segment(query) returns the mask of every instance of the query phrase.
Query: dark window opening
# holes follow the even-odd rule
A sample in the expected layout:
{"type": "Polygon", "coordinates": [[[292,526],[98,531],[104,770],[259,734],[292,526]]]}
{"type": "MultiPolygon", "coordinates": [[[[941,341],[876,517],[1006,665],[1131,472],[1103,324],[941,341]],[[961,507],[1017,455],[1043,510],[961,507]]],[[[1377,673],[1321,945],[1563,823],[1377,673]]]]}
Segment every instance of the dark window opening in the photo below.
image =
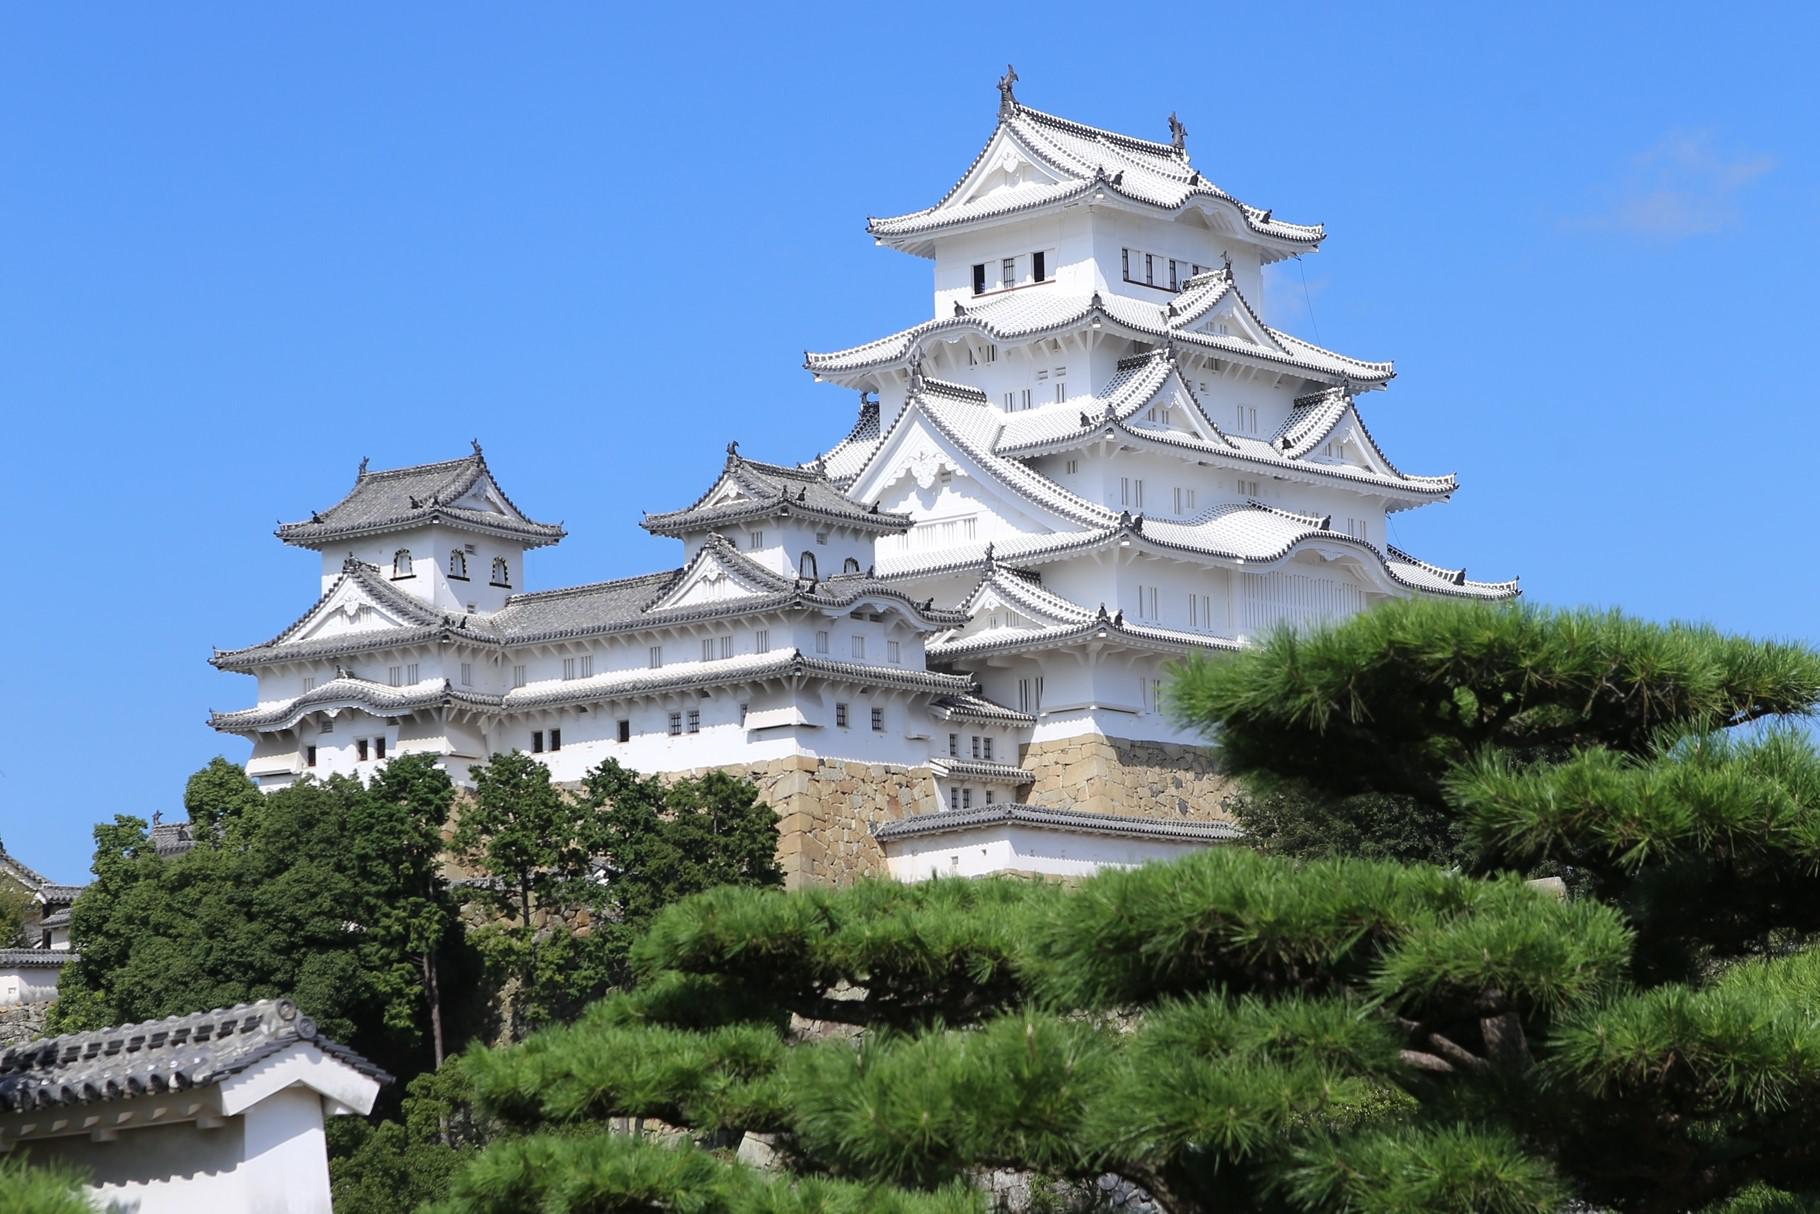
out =
{"type": "Polygon", "coordinates": [[[306,766],[313,768],[317,765],[317,747],[314,745],[306,746],[305,755],[306,766]]]}
{"type": "Polygon", "coordinates": [[[542,753],[544,749],[544,735],[542,731],[533,731],[531,735],[531,749],[532,753],[542,753]]]}
{"type": "Polygon", "coordinates": [[[1032,280],[1039,283],[1046,281],[1046,269],[1045,252],[1037,251],[1032,254],[1032,280]]]}
{"type": "Polygon", "coordinates": [[[618,741],[622,743],[629,742],[631,734],[631,722],[626,719],[622,719],[617,722],[617,732],[618,741]]]}
{"type": "Polygon", "coordinates": [[[972,286],[973,294],[978,295],[985,293],[986,289],[986,263],[977,263],[972,266],[972,286]]]}
{"type": "Polygon", "coordinates": [[[386,757],[386,741],[385,737],[381,736],[374,739],[374,756],[376,760],[384,760],[386,757]]]}
{"type": "Polygon", "coordinates": [[[548,744],[549,751],[560,751],[562,743],[561,729],[552,729],[549,731],[548,744]]]}
{"type": "Polygon", "coordinates": [[[507,561],[503,558],[497,558],[492,562],[491,571],[491,585],[504,588],[510,588],[509,569],[507,561]]]}
{"type": "Polygon", "coordinates": [[[799,576],[810,581],[817,580],[817,567],[815,555],[809,551],[804,551],[799,560],[799,576]]]}
{"type": "Polygon", "coordinates": [[[366,738],[356,739],[357,760],[363,762],[367,761],[369,757],[369,742],[366,738]]]}

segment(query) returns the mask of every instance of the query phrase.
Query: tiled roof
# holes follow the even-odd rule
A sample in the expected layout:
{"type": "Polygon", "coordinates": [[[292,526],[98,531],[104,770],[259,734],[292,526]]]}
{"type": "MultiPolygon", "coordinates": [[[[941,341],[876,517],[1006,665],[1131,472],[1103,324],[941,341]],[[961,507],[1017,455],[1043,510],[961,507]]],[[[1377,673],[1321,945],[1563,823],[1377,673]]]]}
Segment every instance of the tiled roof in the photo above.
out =
{"type": "MultiPolygon", "coordinates": [[[[1394,376],[1394,364],[1351,358],[1256,323],[1276,344],[1262,346],[1237,335],[1200,332],[1189,325],[1207,310],[1200,305],[1192,315],[1175,313],[1170,304],[1159,305],[1132,300],[1120,294],[1066,295],[1048,286],[1004,293],[978,302],[954,315],[937,318],[859,346],[826,353],[805,352],[805,367],[818,374],[837,375],[885,368],[909,362],[913,351],[928,339],[975,332],[999,344],[1014,344],[1081,330],[1099,318],[1112,329],[1139,340],[1177,343],[1215,357],[1228,357],[1293,369],[1309,378],[1339,383],[1382,384],[1394,376]]],[[[1256,316],[1228,275],[1219,270],[1219,296],[1233,294],[1250,316],[1256,316]]],[[[1200,292],[1200,280],[1191,280],[1193,290],[1200,292]]],[[[1211,305],[1203,291],[1200,304],[1211,305]]]]}
{"type": "Polygon", "coordinates": [[[965,693],[942,697],[931,705],[933,715],[941,719],[967,719],[1019,725],[1035,724],[1035,717],[1031,714],[1017,711],[998,704],[976,694],[965,693]]]}
{"type": "MultiPolygon", "coordinates": [[[[37,968],[59,968],[79,958],[79,953],[70,950],[41,948],[25,949],[0,949],[0,969],[37,968]]],[[[4,1075],[0,1073],[0,1093],[4,1093],[4,1075]]]]}
{"type": "Polygon", "coordinates": [[[862,394],[859,414],[853,427],[840,442],[811,462],[819,465],[833,483],[845,487],[864,465],[882,432],[878,402],[862,394]]]}
{"type": "Polygon", "coordinates": [[[1035,774],[1014,765],[954,758],[938,757],[931,760],[932,766],[940,777],[1019,786],[1035,781],[1035,774]]]}
{"type": "Polygon", "coordinates": [[[1059,180],[1024,183],[967,203],[951,205],[959,188],[973,172],[973,165],[936,205],[910,214],[868,220],[869,232],[895,246],[924,254],[929,236],[953,227],[1009,215],[1025,214],[1070,203],[1097,191],[1154,209],[1175,213],[1193,205],[1222,207],[1235,216],[1254,237],[1281,250],[1281,255],[1318,246],[1325,233],[1318,225],[1291,224],[1274,219],[1269,211],[1245,205],[1199,175],[1182,148],[1127,136],[1061,118],[1013,102],[1000,110],[999,125],[973,162],[976,167],[1001,131],[1059,180]]]}
{"type": "Polygon", "coordinates": [[[67,906],[72,904],[88,886],[84,885],[60,884],[47,882],[39,887],[35,894],[46,906],[67,906]]]}
{"type": "Polygon", "coordinates": [[[155,853],[160,856],[171,856],[185,853],[193,848],[195,842],[192,836],[190,822],[156,823],[151,827],[150,834],[155,853]]]}
{"type": "Polygon", "coordinates": [[[4,847],[0,845],[0,876],[7,877],[28,890],[34,892],[39,888],[50,883],[49,879],[5,851],[4,847]]]}
{"type": "Polygon", "coordinates": [[[1243,837],[1242,829],[1228,822],[1197,822],[1151,817],[1131,817],[1101,813],[1042,809],[1016,804],[966,810],[926,813],[880,825],[874,831],[874,838],[886,842],[999,826],[1019,826],[1068,832],[1175,841],[1223,842],[1243,837]]]}
{"type": "Polygon", "coordinates": [[[442,523],[500,534],[532,548],[555,543],[565,535],[560,525],[538,523],[525,517],[493,480],[477,443],[472,455],[459,459],[368,473],[364,461],[353,488],[334,505],[314,513],[309,520],[279,525],[277,535],[287,543],[315,548],[339,539],[442,523]],[[453,505],[484,479],[493,490],[506,513],[477,510],[453,505]]]}
{"type": "Polygon", "coordinates": [[[722,474],[702,497],[683,509],[646,516],[641,525],[652,534],[680,535],[713,529],[751,519],[792,513],[864,530],[883,533],[907,530],[910,523],[908,516],[884,513],[848,498],[820,467],[794,468],[743,459],[731,446],[722,474]],[[722,492],[724,486],[738,489],[737,497],[706,504],[722,492]]]}
{"type": "Polygon", "coordinates": [[[310,712],[332,708],[357,707],[377,716],[399,716],[434,707],[463,706],[481,710],[498,707],[498,697],[456,690],[446,679],[431,679],[407,686],[395,687],[350,675],[342,675],[288,700],[225,713],[211,713],[207,724],[223,732],[290,728],[310,712]]]}
{"type": "Polygon", "coordinates": [[[19,1112],[64,1105],[89,1104],[163,1092],[208,1087],[219,1083],[290,1047],[306,1043],[382,1084],[392,1078],[353,1050],[318,1036],[316,1025],[288,1000],[278,999],[36,1041],[7,1049],[0,1056],[0,1110],[19,1112]]]}
{"type": "Polygon", "coordinates": [[[245,670],[264,664],[352,654],[371,649],[394,649],[406,645],[434,642],[457,637],[482,644],[493,639],[488,624],[479,617],[440,611],[421,599],[397,588],[377,567],[350,557],[343,562],[342,572],[315,603],[276,636],[261,644],[215,653],[210,659],[211,664],[225,670],[245,670]],[[315,641],[295,642],[290,639],[351,581],[359,586],[368,597],[408,626],[346,633],[315,641]]]}

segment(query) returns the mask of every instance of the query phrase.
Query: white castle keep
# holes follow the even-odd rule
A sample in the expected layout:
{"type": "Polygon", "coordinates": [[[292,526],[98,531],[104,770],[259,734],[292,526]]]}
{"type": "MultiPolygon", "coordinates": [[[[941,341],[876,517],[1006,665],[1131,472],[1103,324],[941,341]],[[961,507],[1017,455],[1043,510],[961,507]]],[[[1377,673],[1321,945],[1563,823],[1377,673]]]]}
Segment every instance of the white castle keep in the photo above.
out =
{"type": "Polygon", "coordinates": [[[956,184],[931,208],[868,223],[875,242],[934,262],[933,318],[856,348],[805,356],[814,378],[859,392],[859,415],[844,439],[804,464],[757,463],[730,447],[721,473],[692,505],[644,518],[644,528],[682,543],[679,568],[557,590],[527,590],[526,554],[563,538],[562,528],[529,519],[505,493],[482,456],[359,475],[344,498],[277,534],[321,556],[320,599],[270,642],[213,656],[215,666],[257,676],[258,705],[212,716],[213,727],[251,740],[250,775],[265,789],[328,773],[365,774],[394,754],[433,752],[460,783],[471,765],[516,747],[570,782],[607,757],[646,772],[734,771],[753,777],[779,813],[784,867],[793,882],[841,881],[861,873],[1078,872],[1144,860],[1223,837],[1220,779],[1203,740],[1173,723],[1162,700],[1170,662],[1197,648],[1232,648],[1281,625],[1328,621],[1410,593],[1486,599],[1515,596],[1515,582],[1481,582],[1399,551],[1386,541],[1386,514],[1449,498],[1455,478],[1402,473],[1367,431],[1358,400],[1391,381],[1392,364],[1345,357],[1269,326],[1259,311],[1262,266],[1316,250],[1325,233],[1237,201],[1194,169],[1173,114],[1169,144],[1123,136],[1032,110],[1017,101],[1007,72],[995,130],[956,184]]]}

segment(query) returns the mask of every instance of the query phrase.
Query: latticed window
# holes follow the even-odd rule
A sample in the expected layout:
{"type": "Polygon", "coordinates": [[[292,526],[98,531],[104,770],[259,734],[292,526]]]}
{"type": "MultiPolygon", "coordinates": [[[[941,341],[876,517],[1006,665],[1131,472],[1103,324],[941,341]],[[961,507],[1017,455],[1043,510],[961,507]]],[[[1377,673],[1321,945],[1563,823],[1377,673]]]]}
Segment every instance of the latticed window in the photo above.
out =
{"type": "Polygon", "coordinates": [[[493,560],[491,570],[491,585],[510,588],[509,565],[505,558],[500,557],[493,560]]]}
{"type": "Polygon", "coordinates": [[[396,578],[400,578],[413,576],[413,562],[411,552],[407,549],[400,549],[395,552],[393,561],[392,576],[396,578]]]}
{"type": "Polygon", "coordinates": [[[452,578],[467,580],[468,576],[466,553],[458,549],[450,553],[448,565],[448,575],[452,578]]]}

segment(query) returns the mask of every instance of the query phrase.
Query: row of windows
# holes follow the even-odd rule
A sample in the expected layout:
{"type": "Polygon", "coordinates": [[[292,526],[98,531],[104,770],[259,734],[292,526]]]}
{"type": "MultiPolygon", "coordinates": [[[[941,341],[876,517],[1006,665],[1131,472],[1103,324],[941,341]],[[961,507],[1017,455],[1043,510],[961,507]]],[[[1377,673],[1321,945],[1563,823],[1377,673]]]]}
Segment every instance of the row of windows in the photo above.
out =
{"type": "MultiPolygon", "coordinates": [[[[1190,627],[1199,630],[1207,630],[1225,626],[1224,613],[1224,595],[1221,604],[1221,615],[1216,619],[1214,608],[1214,597],[1209,593],[1189,592],[1187,616],[1190,627]]],[[[1137,588],[1137,614],[1139,619],[1156,622],[1161,620],[1159,587],[1140,584],[1137,588]]]]}
{"type": "MultiPolygon", "coordinates": [[[[451,550],[448,562],[448,575],[451,580],[469,581],[467,556],[473,552],[473,546],[469,545],[462,549],[451,550]]],[[[410,550],[401,548],[394,553],[392,575],[394,580],[414,577],[414,560],[410,550]]],[[[505,557],[498,557],[493,560],[491,568],[491,584],[498,587],[511,588],[509,565],[505,557]]]]}
{"type": "MultiPolygon", "coordinates": [[[[844,702],[837,702],[835,706],[835,726],[844,729],[850,727],[850,706],[844,702]]],[[[884,710],[880,707],[872,707],[870,711],[870,727],[875,732],[883,732],[885,726],[884,719],[884,710]]]]}
{"type": "Polygon", "coordinates": [[[1049,369],[1041,369],[1036,372],[1036,386],[1004,391],[1002,400],[1005,411],[1010,412],[1029,410],[1040,404],[1053,402],[1060,403],[1067,399],[1066,366],[1049,369]]]}
{"type": "Polygon", "coordinates": [[[1121,253],[1123,278],[1126,282],[1177,291],[1191,278],[1210,268],[1202,265],[1130,248],[1122,248],[1121,253]]]}
{"type": "Polygon", "coordinates": [[[1028,254],[1005,257],[995,262],[973,263],[971,275],[972,293],[977,296],[992,290],[1005,290],[1021,285],[1037,284],[1048,280],[1047,269],[1048,259],[1045,251],[1036,251],[1028,254]]]}
{"type": "MultiPolygon", "coordinates": [[[[818,580],[818,564],[814,552],[805,550],[799,557],[799,577],[812,581],[818,580]]],[[[855,574],[862,571],[858,559],[854,557],[849,557],[844,560],[842,570],[843,574],[855,574]]],[[[825,533],[819,533],[817,542],[825,542],[825,533]]]]}
{"type": "MultiPolygon", "coordinates": [[[[355,738],[356,761],[360,762],[383,761],[387,754],[387,743],[384,735],[355,738]]],[[[304,748],[305,766],[314,769],[318,764],[318,746],[313,744],[304,748]]],[[[332,732],[330,721],[325,723],[321,732],[326,733],[332,732]]]]}
{"type": "MultiPolygon", "coordinates": [[[[1120,506],[1135,513],[1144,510],[1146,482],[1143,478],[1120,477],[1120,506]]],[[[1194,514],[1198,505],[1198,490],[1191,486],[1173,486],[1171,499],[1174,513],[1180,517],[1194,514]]],[[[1254,479],[1237,478],[1234,483],[1239,497],[1255,499],[1259,496],[1259,482],[1254,479]]],[[[1079,473],[1079,460],[1071,459],[1066,462],[1066,472],[1072,476],[1079,473]]]]}
{"type": "MultiPolygon", "coordinates": [[[[973,805],[974,790],[970,788],[959,788],[951,787],[948,792],[949,810],[971,809],[973,805]]],[[[993,789],[984,789],[983,794],[983,803],[988,806],[995,804],[995,794],[993,789]]]]}
{"type": "MultiPolygon", "coordinates": [[[[973,760],[994,761],[994,738],[986,735],[970,735],[971,756],[973,760]]],[[[957,758],[961,757],[961,735],[957,733],[948,733],[948,756],[957,758]]]]}

